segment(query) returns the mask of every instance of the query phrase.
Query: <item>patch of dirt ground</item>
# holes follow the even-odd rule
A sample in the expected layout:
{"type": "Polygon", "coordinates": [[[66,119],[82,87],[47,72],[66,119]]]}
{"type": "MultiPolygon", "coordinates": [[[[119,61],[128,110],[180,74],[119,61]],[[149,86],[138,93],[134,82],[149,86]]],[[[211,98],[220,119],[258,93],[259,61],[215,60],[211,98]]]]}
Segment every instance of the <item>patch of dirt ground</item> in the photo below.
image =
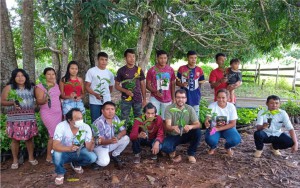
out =
{"type": "MultiPolygon", "coordinates": [[[[197,162],[194,164],[188,164],[186,152],[188,145],[182,145],[177,148],[177,153],[183,157],[182,163],[172,163],[167,156],[159,156],[158,160],[154,161],[150,159],[150,148],[144,148],[142,155],[142,160],[140,164],[134,164],[132,151],[130,144],[122,154],[121,157],[125,163],[125,168],[121,170],[117,170],[112,163],[108,166],[95,172],[90,166],[84,167],[84,173],[79,175],[72,170],[69,164],[65,165],[67,171],[63,187],[145,187],[212,187],[216,188],[245,187],[261,187],[265,188],[272,187],[300,187],[300,157],[299,152],[292,154],[289,149],[281,151],[283,156],[277,157],[273,156],[270,151],[269,144],[265,146],[262,158],[257,159],[253,158],[253,153],[255,148],[254,144],[253,135],[254,129],[241,132],[242,139],[242,143],[234,149],[234,154],[233,158],[227,157],[226,152],[223,147],[224,141],[222,138],[215,155],[211,156],[207,154],[208,146],[205,144],[203,135],[196,156],[197,162]],[[77,181],[67,181],[72,179],[77,181]]],[[[54,165],[48,165],[45,161],[45,156],[38,158],[39,162],[38,166],[31,166],[27,161],[16,170],[10,169],[12,159],[1,163],[1,187],[5,188],[12,187],[56,187],[53,174],[54,170],[54,165]]],[[[299,124],[295,126],[299,141],[299,124]]]]}

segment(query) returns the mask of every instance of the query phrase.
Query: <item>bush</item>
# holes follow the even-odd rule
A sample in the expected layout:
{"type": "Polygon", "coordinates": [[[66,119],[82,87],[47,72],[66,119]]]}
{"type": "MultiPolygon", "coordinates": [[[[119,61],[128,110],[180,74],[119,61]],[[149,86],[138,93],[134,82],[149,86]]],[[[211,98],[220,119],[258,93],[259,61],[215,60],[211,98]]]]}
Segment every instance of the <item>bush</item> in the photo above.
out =
{"type": "Polygon", "coordinates": [[[254,109],[244,108],[238,108],[237,111],[238,118],[237,123],[237,125],[246,125],[251,124],[255,119],[256,121],[257,115],[257,114],[259,110],[258,108],[254,109]]]}
{"type": "Polygon", "coordinates": [[[213,68],[207,65],[202,65],[201,67],[204,73],[205,79],[208,80],[209,78],[209,76],[211,72],[213,69],[213,68]]]}
{"type": "Polygon", "coordinates": [[[199,120],[203,127],[205,127],[204,124],[206,117],[206,116],[209,112],[208,107],[209,104],[207,100],[203,98],[201,98],[199,108],[199,120]]]}
{"type": "Polygon", "coordinates": [[[290,117],[300,116],[300,103],[295,102],[297,101],[288,100],[288,101],[284,103],[281,105],[281,109],[285,110],[290,117]]]}

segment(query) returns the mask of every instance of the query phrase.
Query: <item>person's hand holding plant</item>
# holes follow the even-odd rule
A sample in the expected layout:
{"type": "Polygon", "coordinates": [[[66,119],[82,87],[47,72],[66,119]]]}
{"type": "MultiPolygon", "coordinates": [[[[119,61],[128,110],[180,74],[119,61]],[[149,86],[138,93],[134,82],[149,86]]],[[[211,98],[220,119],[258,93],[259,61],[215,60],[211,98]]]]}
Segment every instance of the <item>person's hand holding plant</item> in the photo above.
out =
{"type": "Polygon", "coordinates": [[[143,131],[141,131],[138,136],[138,138],[141,138],[146,139],[147,138],[147,134],[143,131]]]}

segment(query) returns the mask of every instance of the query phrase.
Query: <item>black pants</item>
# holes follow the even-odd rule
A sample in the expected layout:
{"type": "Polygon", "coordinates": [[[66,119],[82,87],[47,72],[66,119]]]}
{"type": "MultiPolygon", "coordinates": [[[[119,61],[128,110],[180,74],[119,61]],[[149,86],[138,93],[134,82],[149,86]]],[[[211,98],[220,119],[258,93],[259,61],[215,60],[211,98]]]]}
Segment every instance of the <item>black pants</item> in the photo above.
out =
{"type": "Polygon", "coordinates": [[[262,150],[264,145],[264,143],[272,143],[272,145],[275,150],[280,149],[286,149],[292,147],[294,144],[293,140],[287,134],[283,133],[278,137],[276,136],[269,136],[262,130],[258,131],[257,130],[254,134],[255,143],[257,151],[258,150],[262,150]]]}

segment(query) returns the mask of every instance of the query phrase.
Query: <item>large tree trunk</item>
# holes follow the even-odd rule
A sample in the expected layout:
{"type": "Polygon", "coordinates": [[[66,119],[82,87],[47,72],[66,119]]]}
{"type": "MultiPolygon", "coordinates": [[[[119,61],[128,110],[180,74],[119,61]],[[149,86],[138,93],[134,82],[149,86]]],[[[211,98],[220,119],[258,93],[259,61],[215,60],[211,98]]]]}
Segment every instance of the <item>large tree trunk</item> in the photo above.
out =
{"type": "Polygon", "coordinates": [[[137,47],[137,63],[145,72],[145,69],[149,61],[152,50],[156,32],[156,28],[158,24],[158,17],[156,13],[151,13],[149,10],[146,14],[146,15],[142,20],[142,24],[138,40],[137,47]]]}
{"type": "Polygon", "coordinates": [[[97,62],[97,55],[99,51],[100,53],[100,42],[98,41],[100,41],[99,37],[100,39],[98,32],[99,34],[98,28],[96,27],[92,27],[90,28],[89,39],[89,56],[91,64],[91,67],[94,67],[97,62]]]}
{"type": "Polygon", "coordinates": [[[0,41],[0,46],[1,52],[0,50],[1,71],[1,92],[3,88],[6,84],[7,84],[11,75],[11,73],[16,67],[17,69],[17,63],[16,59],[15,50],[12,33],[11,27],[9,19],[8,12],[6,4],[6,0],[0,0],[1,1],[0,6],[0,37],[1,43],[0,41]]]}
{"type": "Polygon", "coordinates": [[[83,21],[80,15],[81,7],[81,3],[77,3],[74,8],[73,13],[73,26],[74,30],[73,39],[73,60],[77,61],[79,65],[79,76],[83,77],[84,78],[87,71],[90,67],[89,48],[89,29],[85,29],[83,21]]]}
{"type": "Polygon", "coordinates": [[[69,49],[69,47],[68,40],[64,34],[61,35],[63,36],[62,43],[62,56],[61,71],[61,75],[64,76],[66,72],[68,63],[69,49]]]}
{"type": "Polygon", "coordinates": [[[47,12],[46,10],[44,19],[45,21],[46,26],[47,24],[46,30],[46,34],[48,41],[50,49],[53,49],[51,50],[52,56],[52,66],[55,70],[57,74],[56,76],[58,81],[61,77],[61,72],[60,59],[60,55],[58,51],[56,50],[58,49],[57,42],[57,37],[56,33],[52,30],[51,25],[49,22],[48,18],[49,16],[47,12]]]}
{"type": "Polygon", "coordinates": [[[22,18],[22,45],[23,65],[24,69],[27,71],[31,78],[31,81],[35,81],[35,66],[34,45],[34,40],[33,15],[33,0],[24,0],[23,3],[22,7],[23,11],[22,18]]]}

